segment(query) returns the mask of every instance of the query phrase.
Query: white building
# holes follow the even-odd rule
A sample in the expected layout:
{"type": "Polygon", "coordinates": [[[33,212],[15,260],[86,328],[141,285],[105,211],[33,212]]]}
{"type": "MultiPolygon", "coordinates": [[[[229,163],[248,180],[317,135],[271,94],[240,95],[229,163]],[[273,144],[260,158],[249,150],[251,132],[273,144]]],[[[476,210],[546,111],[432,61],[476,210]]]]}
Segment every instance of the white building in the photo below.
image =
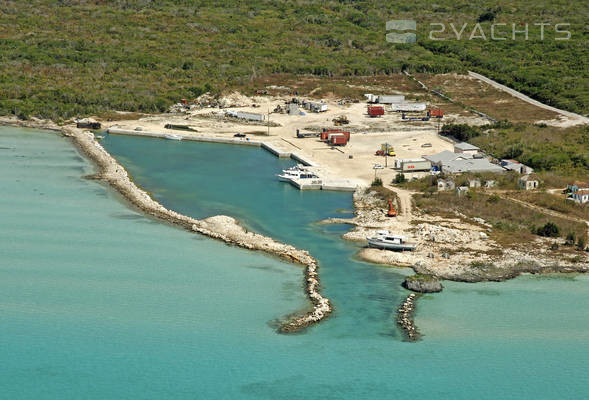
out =
{"type": "Polygon", "coordinates": [[[568,198],[582,204],[589,202],[589,183],[581,182],[575,182],[572,184],[566,186],[569,191],[569,196],[568,198]]]}
{"type": "Polygon", "coordinates": [[[509,170],[512,170],[517,172],[520,174],[524,175],[528,175],[532,173],[533,169],[532,168],[525,165],[516,160],[510,159],[504,159],[502,160],[501,161],[501,166],[509,170]]]}
{"type": "Polygon", "coordinates": [[[465,142],[461,142],[454,145],[454,152],[457,153],[462,153],[476,155],[480,149],[479,148],[475,146],[465,142]]]}
{"type": "Polygon", "coordinates": [[[481,181],[478,179],[470,179],[468,183],[470,188],[476,188],[481,187],[481,181]]]}
{"type": "Polygon", "coordinates": [[[523,175],[518,181],[518,185],[521,189],[526,190],[530,190],[537,189],[539,185],[539,183],[537,179],[531,175],[523,175]]]}

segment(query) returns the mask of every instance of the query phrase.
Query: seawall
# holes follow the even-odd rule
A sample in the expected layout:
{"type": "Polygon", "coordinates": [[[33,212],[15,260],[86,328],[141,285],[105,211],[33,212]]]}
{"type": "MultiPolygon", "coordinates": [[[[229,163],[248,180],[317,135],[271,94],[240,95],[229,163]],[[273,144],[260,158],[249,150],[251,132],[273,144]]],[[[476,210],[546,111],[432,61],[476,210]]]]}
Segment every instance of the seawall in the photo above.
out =
{"type": "MultiPolygon", "coordinates": [[[[241,138],[231,138],[210,136],[194,135],[187,135],[174,131],[173,134],[178,136],[185,140],[204,142],[241,145],[260,147],[274,155],[280,158],[290,158],[306,166],[316,166],[316,164],[299,154],[293,152],[285,151],[274,145],[272,142],[259,140],[252,140],[241,138]]],[[[138,131],[113,127],[107,129],[107,133],[134,136],[139,136],[159,138],[167,138],[165,137],[171,133],[167,133],[152,131],[138,131]]]]}

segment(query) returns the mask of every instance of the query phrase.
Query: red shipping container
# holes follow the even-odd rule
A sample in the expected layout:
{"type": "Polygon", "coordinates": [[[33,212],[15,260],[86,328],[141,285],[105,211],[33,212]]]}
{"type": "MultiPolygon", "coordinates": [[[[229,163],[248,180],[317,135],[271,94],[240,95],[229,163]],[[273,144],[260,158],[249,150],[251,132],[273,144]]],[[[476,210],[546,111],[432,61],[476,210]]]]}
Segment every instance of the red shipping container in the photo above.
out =
{"type": "Polygon", "coordinates": [[[333,145],[340,145],[344,146],[347,144],[347,140],[344,134],[336,134],[331,136],[330,143],[333,145]]]}
{"type": "Polygon", "coordinates": [[[376,116],[380,116],[384,115],[384,107],[380,106],[368,106],[368,115],[372,117],[376,116]]]}
{"type": "Polygon", "coordinates": [[[444,111],[441,109],[431,109],[430,111],[430,115],[431,117],[435,117],[442,118],[444,115],[444,111]]]}
{"type": "Polygon", "coordinates": [[[321,140],[329,140],[329,135],[335,133],[340,133],[343,131],[340,129],[323,129],[323,130],[321,133],[321,140]]]}

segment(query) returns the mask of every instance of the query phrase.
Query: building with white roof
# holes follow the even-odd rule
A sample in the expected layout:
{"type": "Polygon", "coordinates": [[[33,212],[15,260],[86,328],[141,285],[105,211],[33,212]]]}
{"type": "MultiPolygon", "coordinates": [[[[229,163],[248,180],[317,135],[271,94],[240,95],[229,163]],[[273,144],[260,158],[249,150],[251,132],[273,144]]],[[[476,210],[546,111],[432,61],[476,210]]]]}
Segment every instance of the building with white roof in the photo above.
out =
{"type": "Polygon", "coordinates": [[[456,153],[460,153],[473,154],[471,155],[477,154],[480,149],[479,148],[475,146],[465,142],[461,142],[454,145],[454,152],[456,153]]]}

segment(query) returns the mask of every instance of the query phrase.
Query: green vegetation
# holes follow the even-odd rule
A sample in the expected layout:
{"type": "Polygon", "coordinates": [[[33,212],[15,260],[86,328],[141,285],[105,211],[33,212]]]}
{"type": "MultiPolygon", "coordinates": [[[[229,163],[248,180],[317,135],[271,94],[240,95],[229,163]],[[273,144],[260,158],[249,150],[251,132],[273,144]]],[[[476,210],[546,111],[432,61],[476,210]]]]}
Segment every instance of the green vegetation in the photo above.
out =
{"type": "Polygon", "coordinates": [[[589,204],[580,204],[566,199],[564,194],[561,193],[557,194],[541,191],[518,191],[520,192],[510,194],[511,197],[551,210],[589,221],[589,204]]]}
{"type": "Polygon", "coordinates": [[[470,143],[477,145],[496,158],[514,158],[540,172],[545,171],[552,171],[562,175],[575,176],[581,178],[587,175],[589,168],[589,126],[580,126],[563,129],[552,127],[543,127],[527,124],[517,124],[510,128],[498,128],[484,129],[482,134],[472,139],[470,143]]]}
{"type": "Polygon", "coordinates": [[[454,138],[459,141],[467,141],[474,137],[481,135],[481,130],[466,124],[445,124],[440,131],[440,134],[446,136],[450,136],[454,138]]]}
{"type": "Polygon", "coordinates": [[[421,282],[425,283],[426,282],[438,282],[438,279],[431,275],[425,274],[418,274],[420,273],[405,277],[406,281],[421,282]]]}
{"type": "Polygon", "coordinates": [[[311,75],[329,78],[386,75],[404,71],[424,73],[462,72],[473,69],[550,104],[582,113],[588,113],[589,99],[587,57],[587,8],[572,2],[494,0],[485,3],[462,0],[441,0],[433,3],[423,0],[386,3],[374,0],[317,2],[305,0],[295,2],[259,0],[220,3],[207,0],[124,0],[113,2],[100,1],[40,0],[23,1],[7,0],[0,3],[0,114],[12,114],[24,118],[36,116],[57,120],[115,110],[148,113],[164,111],[168,106],[182,98],[193,98],[207,91],[218,92],[234,88],[253,90],[267,77],[276,74],[311,75]],[[467,40],[478,20],[489,38],[491,22],[514,24],[521,30],[525,22],[529,24],[529,41],[519,34],[517,40],[496,41],[479,39],[467,40]],[[417,19],[418,44],[394,44],[386,42],[385,22],[392,19],[417,19]],[[446,41],[429,40],[430,23],[446,23],[446,41]],[[570,23],[571,40],[555,41],[554,23],[570,23]],[[467,24],[462,40],[453,39],[449,23],[457,27],[467,24]],[[545,40],[539,40],[539,27],[532,24],[540,21],[553,24],[546,28],[545,40]]]}
{"type": "Polygon", "coordinates": [[[407,182],[407,180],[404,174],[402,173],[398,173],[395,177],[393,181],[396,184],[401,184],[407,182]]]}
{"type": "Polygon", "coordinates": [[[512,124],[507,121],[475,127],[464,124],[445,124],[439,133],[464,141],[469,141],[497,159],[515,159],[533,168],[538,172],[551,171],[561,175],[581,178],[587,175],[589,168],[589,126],[578,126],[565,129],[524,123],[512,124]]]}
{"type": "Polygon", "coordinates": [[[577,222],[544,214],[506,199],[480,191],[471,196],[457,196],[452,192],[424,193],[415,196],[416,205],[423,211],[429,214],[454,218],[458,215],[465,215],[471,218],[477,217],[482,218],[493,227],[491,237],[499,243],[507,247],[520,243],[533,240],[535,234],[540,234],[551,237],[558,236],[563,232],[573,232],[576,237],[585,237],[586,225],[582,222],[577,222]]]}
{"type": "Polygon", "coordinates": [[[544,226],[540,227],[535,230],[535,233],[540,236],[549,237],[558,237],[560,234],[560,230],[558,226],[552,222],[547,222],[544,226]]]}
{"type": "Polygon", "coordinates": [[[371,181],[371,186],[374,187],[382,187],[383,185],[382,179],[377,177],[376,176],[372,182],[371,181]]]}

